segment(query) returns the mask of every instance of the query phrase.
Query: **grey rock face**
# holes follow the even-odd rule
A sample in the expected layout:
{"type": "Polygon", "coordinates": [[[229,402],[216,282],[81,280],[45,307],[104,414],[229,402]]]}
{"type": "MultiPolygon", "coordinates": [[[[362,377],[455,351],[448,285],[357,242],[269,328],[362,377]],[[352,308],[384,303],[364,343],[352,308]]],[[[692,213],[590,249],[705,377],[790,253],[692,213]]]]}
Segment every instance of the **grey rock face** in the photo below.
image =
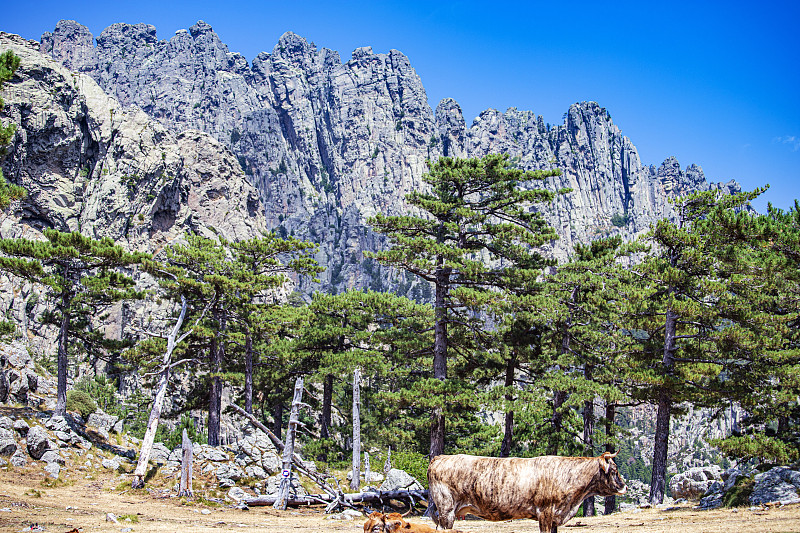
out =
{"type": "Polygon", "coordinates": [[[34,426],[27,432],[27,446],[28,454],[34,459],[39,460],[47,450],[53,448],[46,430],[40,426],[34,426]]]}
{"type": "Polygon", "coordinates": [[[11,418],[7,416],[2,416],[4,417],[0,417],[0,430],[11,430],[13,427],[14,422],[11,418]]]}
{"type": "Polygon", "coordinates": [[[779,466],[755,476],[755,485],[752,493],[750,499],[751,504],[760,504],[779,501],[792,500],[796,500],[800,495],[800,471],[784,466],[779,466]]]}
{"type": "Polygon", "coordinates": [[[680,474],[675,475],[670,481],[669,486],[670,493],[673,498],[683,498],[689,500],[697,499],[707,492],[712,485],[718,483],[721,488],[722,471],[717,465],[699,468],[692,468],[680,474]]]}
{"type": "Polygon", "coordinates": [[[368,231],[364,235],[365,218],[379,211],[391,214],[405,212],[404,195],[419,186],[425,159],[441,156],[474,157],[494,152],[509,153],[515,165],[525,169],[562,168],[565,175],[546,185],[550,188],[572,187],[574,192],[557,200],[547,215],[562,237],[551,252],[562,258],[576,241],[587,240],[600,232],[621,233],[628,237],[647,228],[651,222],[671,213],[667,197],[707,186],[701,168],[692,165],[683,172],[672,157],[657,169],[641,165],[635,146],[615,127],[607,110],[592,102],[571,105],[563,125],[546,126],[541,116],[511,108],[504,113],[487,109],[468,128],[457,102],[445,98],[432,114],[421,81],[404,55],[396,51],[377,55],[368,47],[358,48],[344,64],[335,51],[320,49],[293,33],[284,34],[271,54],[261,52],[249,66],[244,57],[230,52],[207,23],[201,22],[167,40],[158,40],[153,26],[116,24],[101,32],[93,55],[84,48],[86,29],[64,21],[43,38],[42,51],[88,74],[124,105],[135,104],[173,131],[195,128],[208,133],[231,148],[261,194],[269,226],[321,243],[320,262],[328,267],[325,283],[364,286],[381,273],[368,273],[346,260],[354,253],[377,246],[379,241],[368,231]]]}
{"type": "MultiPolygon", "coordinates": [[[[269,496],[278,494],[282,478],[281,475],[275,475],[266,479],[264,483],[264,494],[269,496]]],[[[307,491],[301,486],[299,479],[293,471],[289,480],[289,493],[290,497],[306,495],[307,491]]]]}

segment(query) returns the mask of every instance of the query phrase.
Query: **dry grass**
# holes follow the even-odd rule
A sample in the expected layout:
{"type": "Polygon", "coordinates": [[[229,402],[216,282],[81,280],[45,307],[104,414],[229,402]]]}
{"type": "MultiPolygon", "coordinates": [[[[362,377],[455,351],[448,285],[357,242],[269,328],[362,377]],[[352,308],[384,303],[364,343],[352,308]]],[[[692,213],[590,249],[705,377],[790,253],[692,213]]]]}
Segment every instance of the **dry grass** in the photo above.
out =
{"type": "MultiPolygon", "coordinates": [[[[0,531],[18,533],[37,523],[49,533],[66,533],[76,527],[83,532],[115,532],[128,527],[134,532],[172,533],[177,532],[245,531],[254,529],[269,533],[288,532],[348,531],[355,533],[362,531],[363,521],[345,522],[326,519],[320,508],[304,508],[278,512],[271,508],[253,507],[249,512],[223,506],[211,506],[169,497],[160,497],[158,491],[117,489],[119,476],[104,472],[95,472],[92,480],[87,480],[78,475],[68,483],[52,487],[42,486],[43,477],[40,464],[21,469],[0,470],[0,507],[11,511],[0,511],[0,531]],[[106,522],[105,515],[110,512],[117,516],[132,515],[139,521],[106,522]]],[[[583,531],[594,533],[703,533],[749,531],[766,532],[800,532],[800,505],[752,511],[745,508],[733,510],[697,511],[688,506],[667,510],[648,509],[615,514],[607,517],[577,518],[560,528],[562,532],[583,531]]],[[[538,524],[530,520],[494,523],[477,520],[465,520],[457,522],[456,527],[464,532],[483,533],[538,533],[538,524]]],[[[411,518],[412,522],[423,522],[417,518],[411,518]]]]}

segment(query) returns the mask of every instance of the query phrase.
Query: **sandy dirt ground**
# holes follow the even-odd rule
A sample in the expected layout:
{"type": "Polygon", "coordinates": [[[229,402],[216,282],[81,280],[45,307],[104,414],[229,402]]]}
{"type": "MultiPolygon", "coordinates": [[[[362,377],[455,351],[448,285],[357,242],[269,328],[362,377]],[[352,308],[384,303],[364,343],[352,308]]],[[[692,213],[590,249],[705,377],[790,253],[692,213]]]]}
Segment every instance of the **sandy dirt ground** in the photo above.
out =
{"type": "MultiPolygon", "coordinates": [[[[47,486],[40,471],[31,468],[0,472],[0,532],[14,532],[31,531],[36,524],[49,533],[67,533],[77,529],[81,532],[168,532],[173,533],[252,530],[266,532],[302,532],[337,531],[356,533],[362,531],[364,520],[343,521],[327,519],[319,507],[276,511],[269,507],[252,507],[248,512],[226,506],[174,498],[160,492],[119,490],[119,478],[110,476],[105,479],[79,480],[47,486]],[[108,512],[121,518],[118,524],[105,520],[108,512]]],[[[778,507],[762,510],[750,510],[746,508],[711,511],[698,511],[686,504],[669,510],[646,509],[614,514],[608,517],[576,518],[560,528],[562,532],[581,531],[596,533],[658,533],[767,532],[800,532],[800,505],[778,507]]],[[[539,530],[536,521],[522,520],[495,523],[468,519],[458,521],[456,527],[464,532],[485,533],[535,533],[539,530]]],[[[432,523],[412,516],[409,522],[432,523]]]]}

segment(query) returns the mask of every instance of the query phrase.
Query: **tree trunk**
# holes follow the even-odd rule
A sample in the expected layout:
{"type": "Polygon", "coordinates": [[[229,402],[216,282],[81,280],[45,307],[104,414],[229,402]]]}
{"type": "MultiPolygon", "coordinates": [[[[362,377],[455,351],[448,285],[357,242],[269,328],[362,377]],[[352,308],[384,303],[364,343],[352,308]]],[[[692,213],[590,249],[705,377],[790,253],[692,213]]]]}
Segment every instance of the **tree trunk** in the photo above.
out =
{"type": "Polygon", "coordinates": [[[248,329],[246,336],[245,343],[245,410],[252,415],[253,383],[253,344],[252,335],[248,329]]]}
{"type": "Polygon", "coordinates": [[[352,477],[350,485],[351,490],[358,491],[360,487],[360,469],[361,439],[360,416],[360,370],[355,368],[353,379],[353,401],[352,414],[353,434],[352,467],[352,477]]]}
{"type": "Polygon", "coordinates": [[[323,386],[323,398],[321,418],[321,438],[326,439],[330,437],[330,430],[332,419],[332,407],[333,385],[334,376],[331,374],[327,374],[324,379],[323,386]]]}
{"type": "Polygon", "coordinates": [[[155,396],[149,417],[147,427],[142,442],[139,458],[132,482],[132,488],[143,488],[148,463],[159,421],[166,393],[169,376],[169,366],[160,373],[156,396],[155,396]]]}
{"type": "Polygon", "coordinates": [[[222,355],[221,342],[219,338],[215,336],[212,340],[211,345],[211,366],[213,375],[211,382],[209,397],[208,432],[207,444],[211,446],[220,446],[220,437],[222,382],[221,377],[217,374],[221,371],[222,355]]]}
{"type": "MultiPolygon", "coordinates": [[[[583,426],[584,454],[587,457],[594,457],[594,444],[593,439],[595,426],[594,411],[594,399],[584,400],[583,418],[584,428],[583,426]]],[[[586,499],[583,504],[584,516],[595,516],[595,499],[593,495],[592,497],[586,499]]],[[[588,382],[592,380],[592,366],[588,364],[584,364],[584,376],[588,382]]]]}
{"type": "MultiPolygon", "coordinates": [[[[668,442],[669,436],[672,399],[668,384],[663,384],[659,393],[654,443],[652,476],[649,499],[650,503],[654,505],[663,503],[666,487],[666,473],[668,454],[668,442]]],[[[671,308],[666,311],[665,330],[665,337],[662,363],[665,379],[673,374],[676,345],[676,337],[678,315],[671,308]]]]}
{"type": "Polygon", "coordinates": [[[193,445],[188,436],[187,430],[184,427],[182,434],[182,462],[181,475],[178,496],[183,496],[192,497],[193,453],[193,445]]]}
{"type": "Polygon", "coordinates": [[[302,398],[303,388],[303,377],[298,377],[295,384],[293,399],[291,409],[286,441],[282,457],[282,477],[277,498],[273,506],[275,509],[286,510],[289,494],[289,488],[291,481],[291,473],[295,442],[296,429],[298,424],[299,410],[302,398]]]}
{"type": "MultiPolygon", "coordinates": [[[[70,318],[71,294],[67,291],[62,291],[61,298],[61,311],[62,315],[58,339],[57,368],[57,401],[54,414],[62,416],[66,415],[66,395],[68,371],[68,340],[70,324],[70,318]]],[[[65,276],[69,273],[65,272],[65,276]]]]}
{"type": "Polygon", "coordinates": [[[514,398],[509,389],[514,385],[514,374],[517,362],[516,356],[512,356],[507,363],[505,378],[505,386],[509,392],[505,393],[506,406],[504,436],[501,446],[500,457],[506,457],[510,456],[513,440],[514,411],[510,406],[514,398]]]}
{"type": "Polygon", "coordinates": [[[555,390],[553,394],[553,408],[551,420],[552,428],[552,434],[547,453],[550,455],[558,455],[563,421],[563,413],[561,413],[561,408],[568,398],[569,396],[566,391],[555,390]]]}
{"type": "MultiPolygon", "coordinates": [[[[605,412],[606,436],[610,439],[614,434],[614,424],[616,404],[613,402],[607,402],[605,412]]],[[[604,515],[608,515],[614,512],[616,508],[616,496],[605,496],[604,515]]],[[[605,451],[612,453],[615,453],[615,446],[610,440],[605,445],[605,451]]]]}
{"type": "MultiPolygon", "coordinates": [[[[435,317],[433,369],[435,378],[445,382],[447,376],[447,300],[449,293],[449,284],[451,269],[443,267],[443,258],[440,257],[436,273],[435,292],[435,317]]],[[[440,404],[433,409],[431,424],[429,460],[444,452],[445,434],[445,415],[444,410],[445,398],[441,398],[440,404]]]]}
{"type": "Polygon", "coordinates": [[[282,429],[283,407],[283,403],[279,399],[273,407],[273,431],[278,439],[282,439],[282,429]]]}
{"type": "Polygon", "coordinates": [[[364,459],[365,485],[369,486],[372,474],[371,473],[370,457],[368,452],[364,451],[364,459]]]}
{"type": "Polygon", "coordinates": [[[167,346],[161,362],[162,369],[151,409],[145,434],[143,438],[137,465],[132,482],[132,488],[143,488],[148,463],[157,430],[169,380],[171,356],[178,341],[177,337],[184,321],[187,308],[187,302],[182,296],[181,312],[170,334],[167,338],[167,346]]]}

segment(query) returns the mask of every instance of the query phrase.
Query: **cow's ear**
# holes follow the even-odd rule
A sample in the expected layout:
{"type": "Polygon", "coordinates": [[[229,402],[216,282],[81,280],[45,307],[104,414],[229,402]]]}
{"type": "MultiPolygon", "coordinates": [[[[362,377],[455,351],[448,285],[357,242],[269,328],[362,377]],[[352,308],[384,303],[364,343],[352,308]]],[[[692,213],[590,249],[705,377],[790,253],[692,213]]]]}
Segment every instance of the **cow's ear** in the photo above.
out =
{"type": "Polygon", "coordinates": [[[600,460],[600,465],[606,474],[608,474],[611,466],[610,459],[608,459],[607,455],[609,455],[607,451],[599,458],[600,460]]]}

